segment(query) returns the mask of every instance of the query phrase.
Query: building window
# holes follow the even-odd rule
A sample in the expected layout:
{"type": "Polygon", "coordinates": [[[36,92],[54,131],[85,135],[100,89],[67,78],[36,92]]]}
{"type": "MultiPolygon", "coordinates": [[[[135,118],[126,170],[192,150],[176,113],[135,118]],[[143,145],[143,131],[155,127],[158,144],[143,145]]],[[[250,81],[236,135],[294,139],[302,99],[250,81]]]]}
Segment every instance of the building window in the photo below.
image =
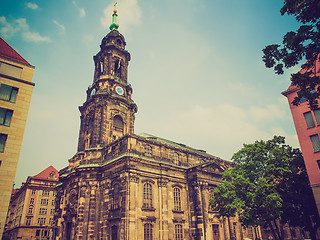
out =
{"type": "Polygon", "coordinates": [[[33,205],[34,203],[34,198],[31,198],[30,201],[30,205],[33,205]]]}
{"type": "Polygon", "coordinates": [[[153,231],[152,224],[148,223],[144,224],[144,240],[152,240],[153,238],[153,231]]]}
{"type": "Polygon", "coordinates": [[[146,208],[152,208],[152,185],[149,183],[145,183],[144,186],[144,190],[143,203],[143,207],[146,208]]]}
{"type": "Polygon", "coordinates": [[[181,224],[177,224],[176,226],[175,224],[175,240],[183,240],[183,235],[182,226],[181,224]]]}
{"type": "Polygon", "coordinates": [[[37,190],[32,190],[31,195],[35,195],[36,191],[37,190]]]}
{"type": "Polygon", "coordinates": [[[31,220],[32,218],[31,217],[27,217],[26,220],[26,225],[29,226],[31,225],[31,220]]]}
{"type": "Polygon", "coordinates": [[[178,153],[174,153],[173,156],[174,163],[175,165],[179,165],[179,154],[178,153]]]}
{"type": "Polygon", "coordinates": [[[43,190],[42,195],[43,196],[49,196],[50,195],[50,191],[46,190],[43,190]]]}
{"type": "Polygon", "coordinates": [[[174,189],[174,210],[179,211],[181,211],[181,192],[180,188],[176,187],[174,189]]]}
{"type": "Polygon", "coordinates": [[[116,183],[113,188],[113,193],[112,204],[112,208],[115,209],[119,207],[120,197],[120,192],[119,185],[120,184],[116,183]]]}
{"type": "Polygon", "coordinates": [[[113,126],[114,130],[121,132],[123,132],[123,125],[124,127],[123,121],[121,116],[118,115],[114,117],[113,122],[113,126]]]}
{"type": "Polygon", "coordinates": [[[33,212],[33,207],[29,207],[28,212],[28,214],[32,214],[33,212]]]}
{"type": "Polygon", "coordinates": [[[47,208],[40,208],[39,215],[46,215],[47,213],[47,208]]]}
{"type": "Polygon", "coordinates": [[[47,218],[38,218],[38,224],[41,225],[45,225],[46,219],[47,218]]]}
{"type": "Polygon", "coordinates": [[[320,109],[318,109],[314,111],[315,118],[318,126],[319,124],[320,126],[320,109]]]}
{"type": "Polygon", "coordinates": [[[41,199],[41,205],[46,206],[48,205],[48,199],[41,199]]]}
{"type": "Polygon", "coordinates": [[[307,128],[311,128],[315,126],[315,125],[312,114],[309,110],[309,112],[307,112],[303,114],[307,125],[307,128]]]}
{"type": "Polygon", "coordinates": [[[16,102],[17,92],[18,94],[18,88],[17,88],[3,84],[1,84],[0,89],[0,99],[12,102],[16,102]]]}
{"type": "Polygon", "coordinates": [[[51,219],[50,217],[49,221],[49,225],[52,226],[54,222],[52,217],[51,219]]]}
{"type": "Polygon", "coordinates": [[[314,152],[319,152],[320,150],[320,142],[319,137],[317,134],[315,135],[310,136],[311,141],[313,146],[314,152]]]}
{"type": "Polygon", "coordinates": [[[13,114],[13,110],[6,109],[4,108],[0,108],[0,125],[9,126],[10,126],[11,120],[13,114]]]}
{"type": "Polygon", "coordinates": [[[145,150],[144,148],[145,152],[146,157],[147,156],[151,156],[152,154],[152,147],[149,145],[145,145],[145,150]]]}
{"type": "Polygon", "coordinates": [[[8,135],[6,134],[0,134],[0,152],[3,153],[4,151],[7,138],[8,135]]]}
{"type": "MultiPolygon", "coordinates": [[[[40,230],[36,230],[36,236],[40,236],[40,230]]],[[[39,220],[39,219],[38,218],[38,220],[39,220]]]]}
{"type": "Polygon", "coordinates": [[[51,209],[50,214],[53,215],[55,211],[55,209],[51,209]]]}
{"type": "MultiPolygon", "coordinates": [[[[209,199],[213,199],[214,197],[214,191],[212,188],[209,193],[209,199]]],[[[214,206],[213,205],[209,205],[209,210],[214,211],[214,206]]]]}
{"type": "Polygon", "coordinates": [[[52,206],[55,206],[55,200],[52,200],[52,206]]]}

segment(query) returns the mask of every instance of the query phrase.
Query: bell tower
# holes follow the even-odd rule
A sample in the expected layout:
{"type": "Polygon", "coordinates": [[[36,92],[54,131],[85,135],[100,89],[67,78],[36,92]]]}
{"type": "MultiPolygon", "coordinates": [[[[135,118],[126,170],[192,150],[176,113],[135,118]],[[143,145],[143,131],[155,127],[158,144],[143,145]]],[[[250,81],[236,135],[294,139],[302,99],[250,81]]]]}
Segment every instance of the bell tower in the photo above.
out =
{"type": "Polygon", "coordinates": [[[117,10],[114,8],[112,23],[110,26],[110,32],[103,38],[100,47],[100,51],[93,57],[95,66],[93,84],[87,88],[87,98],[83,105],[79,107],[81,115],[81,120],[78,147],[78,151],[82,151],[86,149],[98,147],[108,144],[120,137],[134,132],[134,126],[135,114],[138,108],[131,98],[132,92],[132,86],[127,82],[128,68],[128,64],[130,60],[130,53],[125,50],[126,42],[122,34],[117,30],[119,26],[117,23],[117,10]]]}

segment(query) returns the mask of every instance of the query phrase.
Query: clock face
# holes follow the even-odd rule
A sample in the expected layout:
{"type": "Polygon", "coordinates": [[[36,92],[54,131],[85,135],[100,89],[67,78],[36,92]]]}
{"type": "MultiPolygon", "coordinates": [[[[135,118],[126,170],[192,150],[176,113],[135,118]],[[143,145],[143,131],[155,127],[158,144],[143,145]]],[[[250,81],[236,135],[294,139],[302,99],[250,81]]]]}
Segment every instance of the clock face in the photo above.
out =
{"type": "Polygon", "coordinates": [[[124,93],[124,91],[122,87],[118,86],[116,86],[115,90],[118,95],[123,95],[124,93]]]}

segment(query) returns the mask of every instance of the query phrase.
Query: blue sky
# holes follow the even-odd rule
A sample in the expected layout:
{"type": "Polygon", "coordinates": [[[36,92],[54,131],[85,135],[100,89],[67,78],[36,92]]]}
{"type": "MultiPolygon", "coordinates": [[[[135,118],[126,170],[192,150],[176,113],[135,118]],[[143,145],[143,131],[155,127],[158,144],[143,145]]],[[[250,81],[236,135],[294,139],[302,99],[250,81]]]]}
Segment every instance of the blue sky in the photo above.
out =
{"type": "MultiPolygon", "coordinates": [[[[281,76],[275,75],[271,69],[266,69],[262,61],[262,50],[266,45],[281,42],[283,36],[287,31],[297,29],[297,24],[293,16],[281,16],[280,11],[283,1],[275,0],[140,0],[118,0],[118,21],[120,25],[119,31],[125,36],[128,50],[131,54],[128,80],[133,86],[133,98],[138,106],[135,125],[135,133],[145,132],[201,149],[227,160],[246,143],[250,143],[262,139],[267,140],[276,135],[285,136],[288,144],[299,147],[287,100],[281,94],[290,84],[289,75],[298,69],[291,69],[281,76]]],[[[33,81],[35,85],[15,182],[17,187],[29,176],[35,175],[52,164],[58,170],[68,165],[68,160],[76,153],[80,118],[78,108],[85,100],[86,90],[93,80],[93,57],[98,51],[102,39],[109,31],[114,1],[100,0],[91,1],[87,0],[66,1],[62,0],[31,1],[17,0],[3,0],[0,13],[0,35],[28,61],[35,66],[33,81]]]]}

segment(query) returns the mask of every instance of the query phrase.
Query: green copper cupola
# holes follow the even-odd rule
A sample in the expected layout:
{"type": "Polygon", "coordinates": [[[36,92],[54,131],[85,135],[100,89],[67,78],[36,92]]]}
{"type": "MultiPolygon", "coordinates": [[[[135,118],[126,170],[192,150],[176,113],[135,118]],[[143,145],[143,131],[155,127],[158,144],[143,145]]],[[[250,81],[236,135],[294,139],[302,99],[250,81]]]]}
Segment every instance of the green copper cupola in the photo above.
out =
{"type": "Polygon", "coordinates": [[[116,30],[119,28],[119,24],[117,22],[117,15],[118,17],[117,13],[116,6],[117,3],[114,4],[115,8],[113,12],[114,12],[112,16],[112,23],[109,28],[111,31],[116,30]]]}

